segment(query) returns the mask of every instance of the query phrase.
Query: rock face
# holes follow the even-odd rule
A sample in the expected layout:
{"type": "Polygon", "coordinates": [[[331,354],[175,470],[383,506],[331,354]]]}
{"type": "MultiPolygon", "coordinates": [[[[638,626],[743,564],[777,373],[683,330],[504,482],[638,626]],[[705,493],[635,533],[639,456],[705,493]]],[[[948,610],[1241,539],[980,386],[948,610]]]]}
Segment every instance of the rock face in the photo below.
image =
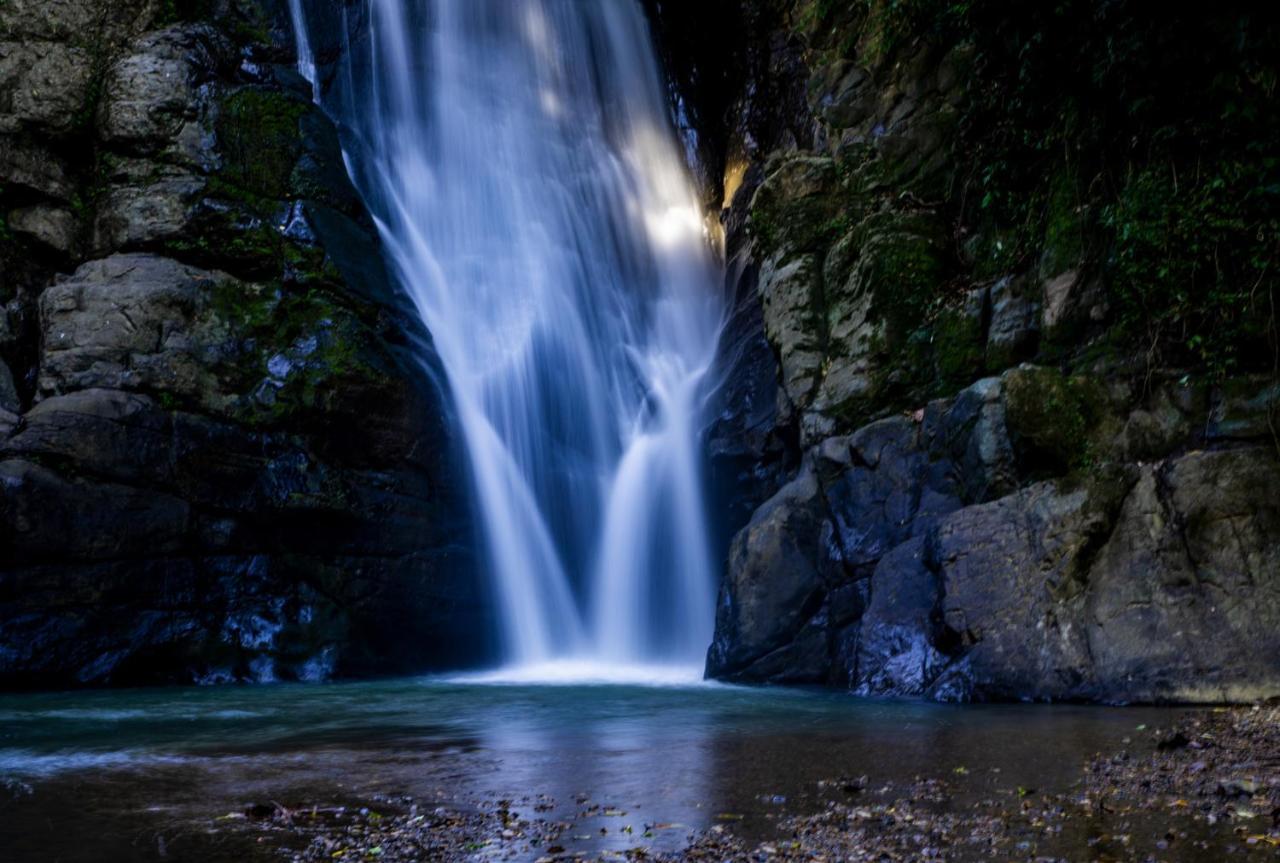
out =
{"type": "Polygon", "coordinates": [[[683,82],[685,98],[705,100],[695,113],[728,117],[725,141],[703,145],[721,171],[730,292],[737,300],[728,331],[735,365],[727,372],[723,411],[711,434],[713,458],[739,482],[725,483],[730,539],[708,675],[740,681],[831,684],[866,695],[921,695],[941,700],[1232,701],[1280,695],[1280,466],[1273,434],[1277,387],[1265,364],[1225,379],[1193,366],[1159,366],[1118,337],[1105,269],[1077,237],[1088,233],[1083,207],[1065,208],[1053,192],[1045,235],[1019,260],[999,255],[1008,233],[966,216],[967,162],[959,125],[976,67],[970,44],[902,34],[892,5],[747,2],[745,48],[724,80],[738,88],[709,106],[704,73],[683,82]]]}
{"type": "Polygon", "coordinates": [[[866,695],[924,695],[945,700],[996,699],[1228,701],[1264,697],[1280,688],[1275,621],[1280,611],[1280,502],[1275,499],[1280,463],[1269,446],[1186,452],[1149,464],[1124,464],[1090,477],[1031,482],[1022,466],[1042,459],[1037,434],[1016,407],[1018,379],[1042,373],[1028,366],[975,384],[953,400],[933,401],[919,416],[885,419],[809,450],[800,474],[758,510],[733,543],[708,670],[729,679],[840,684],[866,695]]]}
{"type": "Polygon", "coordinates": [[[276,3],[207,3],[208,12],[175,13],[173,3],[13,0],[0,9],[0,183],[0,687],[294,678],[412,670],[484,656],[485,608],[471,569],[471,530],[429,337],[382,266],[376,233],[346,175],[336,132],[295,71],[287,18],[276,3]]]}
{"type": "MultiPolygon", "coordinates": [[[[975,190],[979,150],[1011,130],[989,121],[990,141],[965,136],[975,82],[993,57],[948,34],[954,13],[985,13],[990,4],[831,3],[820,0],[645,0],[664,43],[708,202],[721,202],[730,313],[722,339],[720,408],[708,435],[726,564],[708,673],[733,680],[833,684],[867,695],[922,695],[936,699],[1235,700],[1280,695],[1280,406],[1272,358],[1240,354],[1215,374],[1193,361],[1160,363],[1116,326],[1125,313],[1111,278],[1119,262],[1096,224],[1104,201],[1072,195],[1073,155],[1037,187],[1012,190],[1044,213],[1011,226],[975,190]],[[929,29],[915,15],[943,14],[929,29]]],[[[6,0],[0,3],[0,687],[287,679],[407,671],[484,656],[487,604],[472,574],[470,529],[430,340],[382,263],[376,232],[346,174],[337,132],[296,72],[284,4],[275,0],[6,0]]],[[[316,3],[321,65],[338,52],[342,3],[316,3]]],[[[1139,186],[1130,210],[1169,215],[1147,194],[1174,182],[1139,186]]],[[[1252,281],[1214,286],[1222,296],[1267,296],[1252,281]]],[[[1242,220],[1194,210],[1198,230],[1242,220]]],[[[1115,164],[1140,160],[1134,137],[1115,164]]],[[[1246,326],[1240,344],[1268,343],[1246,326]]]]}

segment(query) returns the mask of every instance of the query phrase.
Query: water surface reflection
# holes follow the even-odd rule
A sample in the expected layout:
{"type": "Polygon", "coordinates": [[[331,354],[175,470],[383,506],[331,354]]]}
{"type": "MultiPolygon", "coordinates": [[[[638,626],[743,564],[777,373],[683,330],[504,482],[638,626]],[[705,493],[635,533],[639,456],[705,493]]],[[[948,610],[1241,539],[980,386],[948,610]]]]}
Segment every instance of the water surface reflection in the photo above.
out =
{"type": "Polygon", "coordinates": [[[1094,751],[1120,748],[1138,725],[1170,721],[1171,711],[1053,706],[946,706],[857,700],[837,693],[698,685],[669,687],[496,685],[438,679],[338,685],[105,692],[0,697],[0,843],[14,859],[250,859],[258,850],[218,818],[255,802],[278,801],[286,805],[359,803],[380,797],[408,795],[434,806],[481,807],[506,798],[530,817],[569,818],[593,811],[573,829],[591,837],[584,851],[639,844],[676,849],[687,833],[733,815],[738,831],[766,836],[780,816],[821,806],[818,779],[865,775],[875,784],[966,769],[977,788],[1067,789],[1094,751]],[[683,825],[643,837],[645,825],[655,824],[683,825]]]}

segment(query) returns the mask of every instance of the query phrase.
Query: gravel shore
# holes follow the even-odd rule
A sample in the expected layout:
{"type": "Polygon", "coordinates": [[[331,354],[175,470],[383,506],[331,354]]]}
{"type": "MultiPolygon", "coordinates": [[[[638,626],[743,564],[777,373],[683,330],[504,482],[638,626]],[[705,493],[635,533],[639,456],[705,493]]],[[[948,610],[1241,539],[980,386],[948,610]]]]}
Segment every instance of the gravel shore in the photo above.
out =
{"type": "Polygon", "coordinates": [[[739,816],[721,812],[712,828],[691,832],[685,825],[648,823],[585,797],[567,806],[546,797],[466,803],[383,798],[361,807],[290,807],[269,801],[223,818],[257,834],[257,844],[290,861],[511,861],[626,860],[685,861],[965,861],[973,860],[1096,861],[1280,860],[1280,707],[1267,705],[1190,713],[1166,729],[1137,726],[1122,751],[1100,754],[1082,766],[1081,781],[1064,793],[1042,793],[1034,788],[999,789],[980,765],[954,767],[945,775],[886,784],[870,783],[863,777],[834,777],[819,784],[825,808],[811,814],[778,818],[774,837],[743,837],[736,828],[739,816]],[[679,832],[679,851],[660,851],[679,832]]]}

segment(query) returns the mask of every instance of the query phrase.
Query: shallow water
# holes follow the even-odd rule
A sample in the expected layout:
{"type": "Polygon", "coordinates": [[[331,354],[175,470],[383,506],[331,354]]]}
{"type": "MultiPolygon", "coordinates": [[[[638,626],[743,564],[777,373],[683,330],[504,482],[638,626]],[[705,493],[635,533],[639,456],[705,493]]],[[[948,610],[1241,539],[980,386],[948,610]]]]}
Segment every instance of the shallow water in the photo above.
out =
{"type": "Polygon", "coordinates": [[[735,830],[765,837],[782,815],[810,811],[821,805],[818,780],[867,774],[873,783],[968,770],[977,792],[1028,786],[1050,791],[1069,788],[1090,753],[1121,748],[1138,725],[1169,722],[1174,711],[1056,706],[954,706],[857,700],[839,693],[701,685],[554,685],[463,682],[434,679],[348,684],[0,696],[0,845],[11,860],[248,859],[253,837],[218,818],[265,800],[295,805],[359,804],[387,796],[410,795],[433,806],[478,807],[504,797],[526,811],[539,794],[556,802],[542,817],[569,817],[582,809],[580,798],[628,813],[584,822],[585,851],[637,844],[678,849],[688,834],[732,815],[735,830]],[[678,825],[641,841],[644,824],[678,825]]]}

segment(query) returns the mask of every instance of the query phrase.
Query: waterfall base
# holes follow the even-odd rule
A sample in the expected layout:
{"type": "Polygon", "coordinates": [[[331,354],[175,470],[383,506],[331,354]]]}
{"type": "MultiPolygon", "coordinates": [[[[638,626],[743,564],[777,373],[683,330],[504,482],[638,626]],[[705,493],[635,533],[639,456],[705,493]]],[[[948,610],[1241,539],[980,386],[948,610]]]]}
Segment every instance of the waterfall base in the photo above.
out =
{"type": "Polygon", "coordinates": [[[704,679],[703,665],[675,664],[621,664],[590,657],[580,657],[511,666],[490,671],[450,677],[451,681],[473,684],[516,685],[624,685],[667,687],[724,686],[704,679]]]}

